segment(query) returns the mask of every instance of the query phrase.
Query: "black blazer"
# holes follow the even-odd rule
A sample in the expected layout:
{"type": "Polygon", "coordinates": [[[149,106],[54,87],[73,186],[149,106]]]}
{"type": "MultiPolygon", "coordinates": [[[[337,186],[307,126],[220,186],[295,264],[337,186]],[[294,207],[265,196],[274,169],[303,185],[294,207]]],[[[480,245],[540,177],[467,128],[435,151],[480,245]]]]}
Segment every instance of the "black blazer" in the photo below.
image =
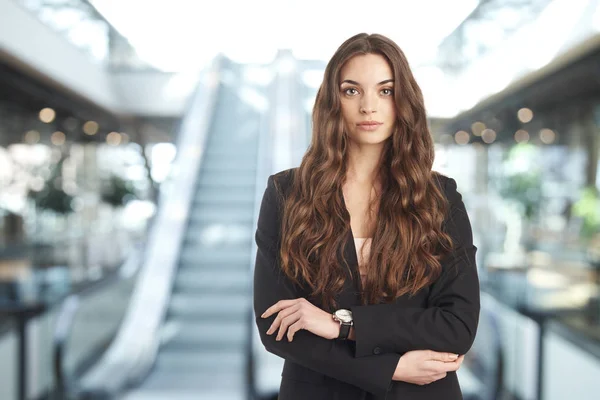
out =
{"type": "MultiPolygon", "coordinates": [[[[383,399],[419,400],[424,399],[463,399],[456,374],[449,372],[445,378],[424,386],[395,381],[391,379],[401,355],[410,350],[426,349],[465,354],[473,343],[479,319],[479,285],[475,260],[476,248],[473,244],[470,222],[455,180],[438,174],[438,181],[450,204],[450,211],[444,223],[445,229],[455,241],[455,250],[442,260],[442,274],[435,282],[412,297],[403,296],[391,304],[360,305],[357,283],[349,274],[343,291],[336,299],[339,307],[353,310],[356,341],[327,340],[303,329],[296,333],[293,342],[275,340],[276,335],[265,334],[276,315],[264,319],[259,316],[279,300],[306,297],[310,295],[286,278],[279,266],[280,227],[282,202],[290,187],[295,169],[290,169],[270,176],[262,201],[255,238],[258,246],[254,275],[254,309],[259,333],[266,350],[285,359],[280,390],[280,400],[383,399]],[[276,179],[280,192],[273,185],[276,179]]],[[[352,269],[358,270],[358,261],[350,228],[343,255],[352,269]]],[[[349,212],[346,221],[350,223],[349,212]]]]}

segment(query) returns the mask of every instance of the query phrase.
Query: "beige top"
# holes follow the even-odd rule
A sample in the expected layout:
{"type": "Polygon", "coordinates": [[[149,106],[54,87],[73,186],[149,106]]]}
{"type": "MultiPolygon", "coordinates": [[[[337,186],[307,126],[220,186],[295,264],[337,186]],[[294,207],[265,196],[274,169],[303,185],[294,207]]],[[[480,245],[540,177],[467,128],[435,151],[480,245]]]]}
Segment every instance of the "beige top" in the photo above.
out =
{"type": "Polygon", "coordinates": [[[366,270],[364,270],[364,264],[369,255],[372,239],[373,238],[354,238],[356,251],[357,251],[357,256],[360,274],[363,281],[366,274],[366,270]]]}

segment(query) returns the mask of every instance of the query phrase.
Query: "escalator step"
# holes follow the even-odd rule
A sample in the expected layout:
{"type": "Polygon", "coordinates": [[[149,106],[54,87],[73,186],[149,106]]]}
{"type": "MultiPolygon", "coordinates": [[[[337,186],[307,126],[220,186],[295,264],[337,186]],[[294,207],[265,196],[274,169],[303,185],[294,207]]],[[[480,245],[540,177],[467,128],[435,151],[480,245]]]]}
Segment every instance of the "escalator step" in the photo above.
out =
{"type": "MultiPolygon", "coordinates": [[[[214,399],[212,400],[223,399],[220,397],[210,397],[216,394],[209,395],[211,391],[215,391],[221,395],[234,396],[238,394],[245,393],[245,375],[240,371],[225,371],[203,374],[199,374],[195,371],[177,371],[176,373],[169,371],[158,370],[150,376],[144,383],[144,390],[153,394],[159,394],[162,390],[164,398],[159,396],[155,399],[166,400],[166,399],[181,400],[184,398],[181,394],[189,393],[191,399],[214,399]],[[178,394],[168,394],[169,391],[174,391],[178,394]],[[194,392],[195,396],[191,397],[194,392]]],[[[132,400],[128,396],[126,400],[132,400]]],[[[143,399],[139,397],[136,399],[143,399]]]]}
{"type": "Polygon", "coordinates": [[[221,294],[207,294],[196,296],[180,293],[174,293],[171,298],[171,302],[168,309],[169,317],[181,321],[202,321],[207,323],[216,318],[227,318],[231,320],[236,318],[240,319],[244,319],[251,307],[251,298],[250,294],[231,294],[224,296],[221,294]]]}
{"type": "Polygon", "coordinates": [[[255,165],[257,161],[258,154],[255,149],[241,148],[226,148],[221,145],[211,146],[209,145],[206,150],[203,156],[203,160],[230,160],[246,160],[253,163],[255,165]]]}
{"type": "Polygon", "coordinates": [[[222,171],[216,170],[202,170],[198,180],[198,184],[219,184],[223,182],[227,182],[231,184],[238,184],[245,185],[249,183],[254,183],[256,180],[256,172],[252,170],[244,170],[234,171],[226,170],[222,171]]]}
{"type": "Polygon", "coordinates": [[[220,248],[228,246],[251,246],[253,239],[253,227],[246,224],[222,223],[216,223],[208,226],[197,226],[193,224],[189,226],[185,236],[184,246],[196,246],[199,250],[207,247],[220,248]]]}
{"type": "Polygon", "coordinates": [[[235,185],[231,183],[223,181],[223,182],[212,183],[208,183],[200,184],[196,185],[196,194],[200,195],[203,193],[215,193],[227,196],[228,192],[234,192],[242,197],[246,196],[253,197],[255,190],[255,182],[248,182],[245,184],[237,184],[235,185]]]}
{"type": "Polygon", "coordinates": [[[243,155],[239,155],[232,158],[230,155],[211,154],[209,153],[203,155],[203,165],[211,165],[215,169],[227,169],[231,168],[231,164],[234,164],[236,168],[243,169],[243,170],[250,169],[256,169],[257,159],[257,154],[243,155]]]}
{"type": "Polygon", "coordinates": [[[206,228],[196,227],[191,227],[190,231],[185,235],[184,239],[183,248],[194,248],[198,251],[204,251],[210,249],[229,249],[233,248],[242,250],[242,248],[250,250],[252,246],[252,235],[251,228],[235,230],[221,224],[214,224],[206,228]]]}
{"type": "Polygon", "coordinates": [[[245,367],[246,355],[237,351],[227,350],[222,350],[216,351],[212,350],[194,351],[186,350],[188,351],[166,351],[160,353],[155,364],[155,368],[168,370],[173,372],[178,371],[193,370],[204,374],[217,371],[225,370],[241,370],[245,367]]]}
{"type": "Polygon", "coordinates": [[[224,197],[220,198],[213,196],[209,196],[206,198],[199,198],[197,195],[194,199],[192,206],[195,208],[198,207],[203,207],[215,205],[222,205],[243,206],[254,207],[255,200],[254,196],[250,197],[246,196],[242,197],[235,196],[231,197],[224,197]]]}
{"type": "Polygon", "coordinates": [[[250,265],[250,256],[249,252],[243,251],[236,251],[236,249],[223,249],[201,252],[194,248],[183,248],[180,257],[180,264],[188,266],[199,266],[218,265],[223,266],[226,268],[237,268],[241,265],[250,265]]]}
{"type": "Polygon", "coordinates": [[[233,225],[217,223],[210,224],[190,223],[189,230],[189,234],[184,236],[184,242],[182,246],[182,252],[193,252],[197,253],[218,252],[244,252],[249,255],[253,243],[249,224],[243,224],[249,228],[242,230],[240,228],[240,233],[244,232],[247,236],[243,237],[239,235],[224,236],[225,232],[230,231],[234,233],[233,230],[228,230],[226,225],[233,225]]]}
{"type": "Polygon", "coordinates": [[[242,212],[214,212],[210,210],[205,211],[200,209],[198,212],[194,211],[190,216],[190,222],[196,224],[232,223],[245,224],[252,224],[254,218],[253,213],[246,210],[242,212]]]}
{"type": "Polygon", "coordinates": [[[165,324],[163,336],[167,342],[162,346],[167,351],[174,348],[192,351],[207,351],[219,348],[228,348],[234,350],[243,351],[247,343],[248,329],[247,320],[220,321],[211,320],[203,321],[176,321],[172,320],[165,324]]]}
{"type": "Polygon", "coordinates": [[[234,180],[230,179],[223,179],[218,176],[221,174],[215,174],[212,179],[206,182],[201,182],[196,185],[197,191],[200,192],[206,190],[210,190],[223,191],[235,189],[236,190],[242,190],[248,193],[254,193],[255,184],[254,180],[246,180],[242,181],[241,179],[234,180]]]}
{"type": "Polygon", "coordinates": [[[206,190],[202,188],[197,191],[195,199],[195,204],[198,202],[208,202],[222,204],[254,204],[255,196],[255,192],[253,188],[252,190],[246,189],[233,188],[226,190],[206,190]]]}
{"type": "Polygon", "coordinates": [[[253,214],[254,210],[254,206],[246,203],[236,204],[204,203],[206,204],[200,204],[197,206],[192,206],[190,214],[194,215],[199,214],[214,215],[231,214],[242,215],[249,214],[253,214]]]}
{"type": "Polygon", "coordinates": [[[219,268],[211,269],[203,269],[187,269],[179,271],[175,279],[173,290],[176,293],[182,292],[187,293],[212,293],[216,292],[223,296],[223,293],[247,293],[250,289],[250,282],[252,278],[250,270],[235,270],[233,271],[219,268]]]}
{"type": "Polygon", "coordinates": [[[226,386],[224,389],[214,389],[190,390],[186,391],[180,390],[153,390],[149,391],[141,390],[129,393],[123,397],[123,400],[192,400],[246,400],[248,395],[240,388],[236,388],[226,389],[230,386],[226,386]]]}
{"type": "Polygon", "coordinates": [[[221,163],[212,165],[204,162],[200,170],[200,174],[210,174],[233,173],[246,173],[256,175],[256,164],[251,166],[245,165],[239,165],[235,162],[231,163],[221,163]]]}

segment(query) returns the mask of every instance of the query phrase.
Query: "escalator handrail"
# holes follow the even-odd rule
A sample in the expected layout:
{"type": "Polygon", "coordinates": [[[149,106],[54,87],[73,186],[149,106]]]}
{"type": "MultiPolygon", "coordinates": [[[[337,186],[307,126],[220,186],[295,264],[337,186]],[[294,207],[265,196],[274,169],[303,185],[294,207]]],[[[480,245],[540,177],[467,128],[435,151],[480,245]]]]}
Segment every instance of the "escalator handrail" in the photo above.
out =
{"type": "Polygon", "coordinates": [[[159,201],[158,213],[149,233],[145,256],[125,316],[114,340],[96,365],[83,377],[81,385],[88,389],[102,388],[104,392],[115,394],[144,378],[154,363],[160,342],[160,328],[168,305],[173,278],[177,267],[181,245],[183,241],[189,211],[193,198],[196,180],[215,103],[222,57],[217,57],[209,68],[202,73],[198,88],[194,93],[189,112],[183,118],[177,140],[177,156],[174,162],[168,185],[162,186],[159,201]]]}

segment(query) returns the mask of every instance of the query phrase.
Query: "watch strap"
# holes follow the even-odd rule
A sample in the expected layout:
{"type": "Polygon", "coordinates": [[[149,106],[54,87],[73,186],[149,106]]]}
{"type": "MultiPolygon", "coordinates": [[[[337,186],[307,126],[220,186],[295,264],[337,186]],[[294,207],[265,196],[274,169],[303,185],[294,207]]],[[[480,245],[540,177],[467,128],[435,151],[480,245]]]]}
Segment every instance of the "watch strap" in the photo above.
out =
{"type": "Polygon", "coordinates": [[[352,325],[351,323],[341,323],[340,326],[340,332],[338,338],[338,339],[343,340],[347,340],[350,332],[350,329],[352,325]]]}

